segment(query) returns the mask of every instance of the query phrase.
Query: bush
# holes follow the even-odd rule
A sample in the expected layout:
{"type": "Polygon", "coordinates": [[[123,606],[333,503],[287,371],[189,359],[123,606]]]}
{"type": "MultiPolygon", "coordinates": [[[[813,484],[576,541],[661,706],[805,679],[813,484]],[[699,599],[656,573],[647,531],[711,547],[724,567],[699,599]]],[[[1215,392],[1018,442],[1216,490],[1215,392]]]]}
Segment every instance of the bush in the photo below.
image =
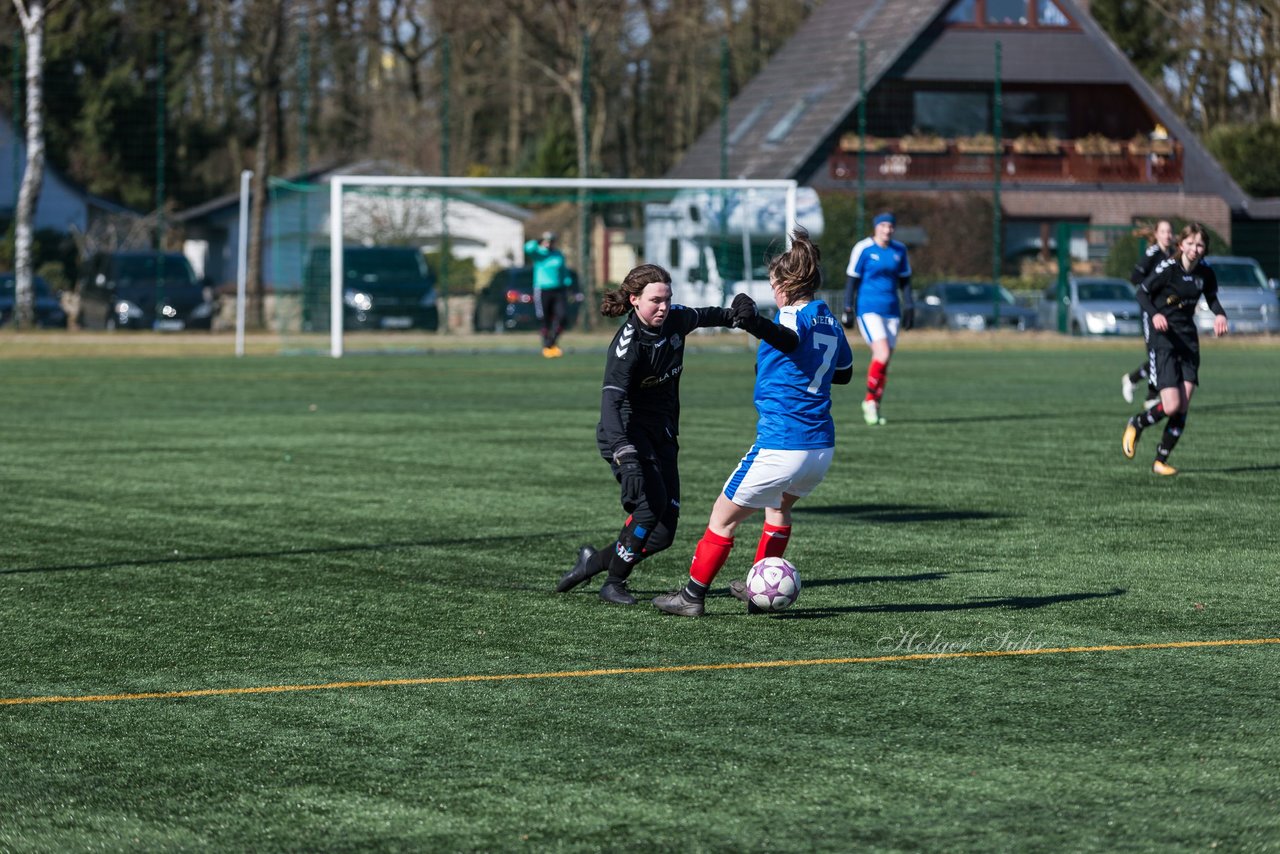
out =
{"type": "Polygon", "coordinates": [[[1212,129],[1205,140],[1207,148],[1232,176],[1245,192],[1258,197],[1280,196],[1280,123],[1266,122],[1254,125],[1221,125],[1212,129]]]}
{"type": "MultiPolygon", "coordinates": [[[[1149,236],[1143,237],[1135,228],[1135,233],[1123,235],[1115,240],[1103,266],[1103,275],[1128,279],[1145,249],[1155,239],[1149,236]]],[[[1223,237],[1208,226],[1201,223],[1205,229],[1209,244],[1209,254],[1231,254],[1230,245],[1223,237]]],[[[1180,218],[1169,218],[1176,238],[1188,221],[1180,218]]],[[[1151,217],[1150,221],[1152,225],[1162,217],[1151,217]]]]}
{"type": "Polygon", "coordinates": [[[903,194],[877,192],[867,193],[865,233],[857,233],[857,193],[846,191],[830,191],[820,194],[825,225],[821,245],[823,253],[823,270],[827,289],[843,288],[850,251],[855,242],[871,235],[871,220],[879,211],[892,210],[900,227],[920,227],[927,241],[922,245],[909,246],[914,279],[919,282],[944,278],[979,278],[990,280],[992,269],[992,207],[990,198],[973,193],[903,194]]]}
{"type": "Polygon", "coordinates": [[[477,279],[475,263],[472,258],[461,258],[450,253],[447,268],[443,263],[443,254],[439,251],[423,253],[430,268],[438,277],[438,288],[441,293],[447,295],[469,294],[475,292],[477,279]]]}

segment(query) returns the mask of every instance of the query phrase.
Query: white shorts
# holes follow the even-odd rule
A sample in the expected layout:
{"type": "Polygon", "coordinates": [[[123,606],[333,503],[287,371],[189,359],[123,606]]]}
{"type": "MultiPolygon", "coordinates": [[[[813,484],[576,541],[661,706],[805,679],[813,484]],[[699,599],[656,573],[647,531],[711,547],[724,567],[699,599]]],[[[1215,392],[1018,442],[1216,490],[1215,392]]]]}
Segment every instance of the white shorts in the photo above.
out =
{"type": "Polygon", "coordinates": [[[887,339],[890,350],[894,349],[899,330],[900,318],[872,313],[866,313],[857,315],[858,327],[865,342],[869,345],[878,340],[887,339]]]}
{"type": "Polygon", "coordinates": [[[724,485],[723,494],[740,507],[779,509],[784,492],[800,498],[806,496],[822,482],[833,458],[833,448],[798,450],[761,449],[753,445],[724,485]]]}

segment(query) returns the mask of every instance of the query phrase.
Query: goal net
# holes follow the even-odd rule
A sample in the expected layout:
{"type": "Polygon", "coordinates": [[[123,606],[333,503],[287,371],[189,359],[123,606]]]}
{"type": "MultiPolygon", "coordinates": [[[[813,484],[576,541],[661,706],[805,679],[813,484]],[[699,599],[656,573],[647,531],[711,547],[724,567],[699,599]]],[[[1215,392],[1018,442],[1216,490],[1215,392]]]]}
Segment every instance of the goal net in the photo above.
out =
{"type": "Polygon", "coordinates": [[[280,333],[283,351],[325,353],[336,357],[355,352],[420,351],[445,347],[447,339],[479,334],[511,334],[512,346],[535,346],[539,324],[533,303],[531,261],[525,244],[553,231],[572,278],[569,322],[574,331],[589,331],[607,321],[598,313],[601,296],[638,263],[656,263],[671,271],[676,301],[692,305],[727,304],[735,292],[745,291],[767,306],[771,298],[765,268],[768,258],[785,248],[791,228],[798,224],[820,238],[824,221],[816,193],[789,180],[732,180],[468,178],[335,174],[325,182],[310,184],[271,179],[262,253],[266,324],[280,333]]]}

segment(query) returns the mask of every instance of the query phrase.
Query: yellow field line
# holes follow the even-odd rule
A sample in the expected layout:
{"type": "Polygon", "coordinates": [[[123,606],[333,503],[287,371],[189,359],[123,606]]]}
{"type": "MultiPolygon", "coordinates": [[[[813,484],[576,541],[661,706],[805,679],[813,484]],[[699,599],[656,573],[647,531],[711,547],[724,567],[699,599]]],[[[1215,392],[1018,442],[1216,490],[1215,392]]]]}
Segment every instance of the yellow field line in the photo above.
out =
{"type": "Polygon", "coordinates": [[[1258,638],[1081,647],[1041,648],[933,653],[838,658],[681,665],[488,675],[479,674],[456,676],[349,681],[314,684],[202,689],[197,690],[72,696],[49,696],[0,698],[0,706],[81,702],[102,702],[209,697],[379,687],[414,686],[446,684],[669,673],[677,673],[854,664],[904,662],[910,661],[1080,653],[1238,646],[1280,643],[1280,638],[1258,638]]]}

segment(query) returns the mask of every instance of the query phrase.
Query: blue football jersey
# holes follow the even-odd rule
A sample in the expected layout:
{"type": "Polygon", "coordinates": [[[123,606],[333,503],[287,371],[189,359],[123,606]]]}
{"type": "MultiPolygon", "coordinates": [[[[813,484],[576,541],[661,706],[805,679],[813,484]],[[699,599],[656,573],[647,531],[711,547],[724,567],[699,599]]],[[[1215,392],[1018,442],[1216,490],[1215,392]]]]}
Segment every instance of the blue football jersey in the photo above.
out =
{"type": "Polygon", "coordinates": [[[758,416],[756,445],[761,448],[779,450],[800,450],[833,447],[835,443],[834,423],[831,414],[831,381],[834,370],[852,368],[853,355],[841,326],[824,301],[815,300],[802,306],[787,306],[780,309],[776,319],[779,324],[796,331],[800,345],[789,355],[761,340],[757,352],[757,374],[753,396],[758,416]]]}
{"type": "Polygon", "coordinates": [[[858,290],[856,314],[872,313],[888,316],[900,316],[898,289],[900,279],[912,275],[906,246],[899,241],[890,240],[888,247],[882,248],[869,237],[854,245],[846,273],[861,280],[858,290]]]}

